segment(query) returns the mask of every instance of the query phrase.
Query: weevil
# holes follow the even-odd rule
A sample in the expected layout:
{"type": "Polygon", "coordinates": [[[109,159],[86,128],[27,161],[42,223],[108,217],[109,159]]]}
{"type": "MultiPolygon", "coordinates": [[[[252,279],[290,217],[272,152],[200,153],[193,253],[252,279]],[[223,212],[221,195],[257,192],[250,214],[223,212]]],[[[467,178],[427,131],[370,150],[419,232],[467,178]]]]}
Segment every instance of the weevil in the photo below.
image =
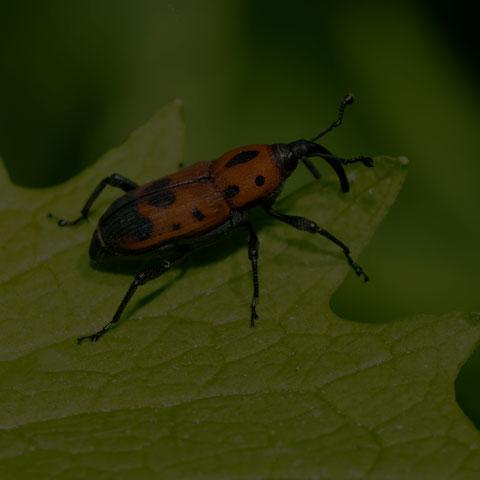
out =
{"type": "Polygon", "coordinates": [[[339,178],[341,191],[349,192],[349,182],[342,166],[359,162],[368,167],[374,167],[372,157],[360,156],[348,159],[338,157],[316,142],[320,138],[341,124],[346,106],[353,103],[354,97],[349,93],[342,101],[336,120],[310,140],[298,140],[287,144],[251,145],[233,149],[214,161],[201,161],[172,174],[141,186],[117,173],[102,180],[93,191],[82,208],[80,217],[72,221],[58,219],[58,226],[71,226],[87,219],[93,203],[107,185],[121,189],[126,193],[113,202],[99,220],[88,251],[92,260],[99,260],[106,255],[113,256],[141,255],[153,252],[162,254],[169,251],[170,257],[144,269],[136,275],[110,321],[95,333],[77,338],[78,344],[87,339],[95,342],[117,323],[138,287],[158,277],[179,264],[191,250],[221,238],[237,227],[244,227],[249,234],[248,255],[252,267],[253,279],[253,296],[250,308],[250,325],[254,326],[259,317],[256,312],[256,302],[259,295],[258,264],[259,240],[249,218],[249,211],[256,206],[263,208],[267,214],[297,229],[321,235],[336,244],[343,252],[348,263],[357,275],[367,281],[368,277],[360,266],[353,261],[348,246],[326,230],[307,218],[279,213],[274,208],[274,204],[286,180],[301,161],[317,180],[320,174],[309,158],[320,157],[332,167],[339,178]]]}

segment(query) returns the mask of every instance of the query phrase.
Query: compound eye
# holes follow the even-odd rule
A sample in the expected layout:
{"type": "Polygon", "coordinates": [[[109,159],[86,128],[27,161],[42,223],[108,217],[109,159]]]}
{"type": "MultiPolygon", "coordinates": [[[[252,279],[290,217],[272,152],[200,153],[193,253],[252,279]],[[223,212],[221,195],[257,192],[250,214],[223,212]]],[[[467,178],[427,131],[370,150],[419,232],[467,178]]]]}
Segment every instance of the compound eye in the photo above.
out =
{"type": "Polygon", "coordinates": [[[293,153],[297,158],[298,159],[300,159],[308,154],[308,146],[306,141],[304,140],[298,140],[287,145],[289,151],[293,153]]]}

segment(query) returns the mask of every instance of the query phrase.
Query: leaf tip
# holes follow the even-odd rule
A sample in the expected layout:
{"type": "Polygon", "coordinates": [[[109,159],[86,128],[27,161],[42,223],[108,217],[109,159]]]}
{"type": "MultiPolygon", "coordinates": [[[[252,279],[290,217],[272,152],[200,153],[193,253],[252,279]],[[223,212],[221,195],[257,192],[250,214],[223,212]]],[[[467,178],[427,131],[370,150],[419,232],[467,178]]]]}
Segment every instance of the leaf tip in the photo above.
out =
{"type": "Polygon", "coordinates": [[[396,172],[404,176],[407,174],[408,169],[409,165],[409,161],[406,156],[402,156],[396,157],[384,155],[380,155],[375,157],[374,158],[376,168],[374,169],[377,173],[382,170],[388,171],[391,173],[396,172]]]}

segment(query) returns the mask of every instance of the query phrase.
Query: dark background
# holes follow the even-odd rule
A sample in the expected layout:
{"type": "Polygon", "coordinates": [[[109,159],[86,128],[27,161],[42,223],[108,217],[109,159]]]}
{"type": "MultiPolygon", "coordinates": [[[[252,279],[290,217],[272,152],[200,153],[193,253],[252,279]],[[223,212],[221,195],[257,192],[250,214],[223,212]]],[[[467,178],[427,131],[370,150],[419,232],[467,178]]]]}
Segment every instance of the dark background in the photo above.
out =
{"type": "MultiPolygon", "coordinates": [[[[338,105],[346,92],[355,92],[357,103],[346,112],[344,125],[324,139],[324,144],[340,156],[389,154],[408,156],[410,163],[409,175],[397,203],[359,260],[373,280],[365,288],[351,273],[332,300],[333,310],[348,319],[369,322],[387,321],[416,312],[478,311],[480,208],[478,136],[480,129],[480,109],[477,16],[465,2],[427,1],[396,2],[352,1],[281,2],[269,0],[80,1],[0,2],[0,151],[13,182],[30,187],[46,187],[68,179],[118,143],[174,97],[184,99],[187,134],[185,163],[215,158],[227,150],[244,144],[285,142],[313,136],[336,117],[338,105]]],[[[480,421],[480,349],[462,370],[456,384],[459,403],[478,426],[480,421]]],[[[288,188],[298,188],[311,179],[307,171],[299,169],[288,188]]]]}

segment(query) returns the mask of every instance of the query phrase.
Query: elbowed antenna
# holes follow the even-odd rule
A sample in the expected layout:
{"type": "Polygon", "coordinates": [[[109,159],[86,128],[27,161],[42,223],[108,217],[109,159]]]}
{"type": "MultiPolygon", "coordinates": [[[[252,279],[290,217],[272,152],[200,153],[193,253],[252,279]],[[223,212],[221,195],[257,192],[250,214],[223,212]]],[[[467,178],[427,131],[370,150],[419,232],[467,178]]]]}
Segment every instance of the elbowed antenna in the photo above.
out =
{"type": "Polygon", "coordinates": [[[317,135],[309,141],[314,142],[327,133],[337,127],[341,125],[343,118],[344,111],[347,105],[353,104],[354,100],[354,94],[347,94],[344,98],[341,104],[337,120],[331,123],[327,128],[317,135]]]}
{"type": "Polygon", "coordinates": [[[334,170],[339,178],[341,189],[344,193],[349,192],[349,184],[348,179],[342,165],[359,162],[361,162],[368,167],[374,167],[373,158],[360,156],[349,159],[345,159],[335,156],[325,148],[314,142],[328,132],[341,125],[343,118],[345,108],[354,102],[354,94],[347,94],[344,98],[340,106],[337,120],[331,123],[327,128],[311,139],[308,143],[308,152],[300,159],[316,179],[320,178],[320,174],[309,158],[316,156],[323,158],[334,170]]]}

